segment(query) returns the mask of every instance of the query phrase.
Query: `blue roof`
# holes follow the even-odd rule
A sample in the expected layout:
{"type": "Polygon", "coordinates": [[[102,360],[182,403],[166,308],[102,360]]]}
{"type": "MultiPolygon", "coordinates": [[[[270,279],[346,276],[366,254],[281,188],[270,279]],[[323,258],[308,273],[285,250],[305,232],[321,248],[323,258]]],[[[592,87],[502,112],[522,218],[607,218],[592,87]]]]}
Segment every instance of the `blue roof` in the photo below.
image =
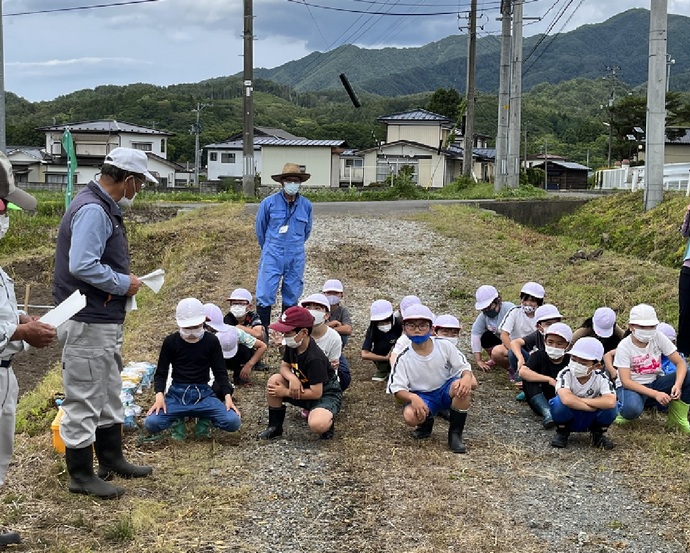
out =
{"type": "MultiPolygon", "coordinates": [[[[341,147],[345,144],[345,140],[322,140],[300,139],[289,139],[291,140],[265,136],[267,137],[255,137],[253,142],[254,146],[293,146],[297,147],[301,146],[314,147],[341,147]]],[[[243,140],[234,140],[225,142],[210,144],[204,147],[210,149],[242,149],[243,145],[243,140]]]]}
{"type": "Polygon", "coordinates": [[[414,110],[378,117],[377,120],[382,122],[393,121],[423,121],[427,122],[452,123],[451,119],[445,116],[420,108],[414,110]]]}

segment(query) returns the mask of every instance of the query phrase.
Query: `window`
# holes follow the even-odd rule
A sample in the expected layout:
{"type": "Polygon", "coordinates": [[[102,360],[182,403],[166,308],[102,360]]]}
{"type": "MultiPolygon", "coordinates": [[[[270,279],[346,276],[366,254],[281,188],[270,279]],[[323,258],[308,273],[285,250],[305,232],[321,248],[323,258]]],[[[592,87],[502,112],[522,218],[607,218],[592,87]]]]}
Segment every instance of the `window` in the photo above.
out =
{"type": "Polygon", "coordinates": [[[132,144],[132,148],[135,149],[147,152],[151,152],[152,150],[152,143],[137,142],[133,142],[132,144]]]}
{"type": "Polygon", "coordinates": [[[413,182],[418,183],[418,159],[405,156],[397,157],[390,156],[386,157],[380,156],[377,162],[376,182],[384,182],[390,174],[398,175],[403,167],[412,167],[412,176],[413,182]]]}
{"type": "Polygon", "coordinates": [[[67,184],[68,180],[68,174],[48,174],[48,172],[45,176],[45,180],[46,184],[67,184]]]}
{"type": "Polygon", "coordinates": [[[364,160],[360,158],[361,159],[345,159],[345,166],[348,167],[363,167],[363,164],[364,160]]]}
{"type": "Polygon", "coordinates": [[[165,139],[161,139],[160,151],[163,155],[165,153],[165,149],[166,145],[165,139]]]}
{"type": "Polygon", "coordinates": [[[218,155],[217,157],[217,152],[210,152],[209,156],[209,160],[215,162],[217,161],[218,155]]]}
{"type": "Polygon", "coordinates": [[[221,163],[235,163],[235,157],[236,157],[235,153],[221,153],[221,163]]]}

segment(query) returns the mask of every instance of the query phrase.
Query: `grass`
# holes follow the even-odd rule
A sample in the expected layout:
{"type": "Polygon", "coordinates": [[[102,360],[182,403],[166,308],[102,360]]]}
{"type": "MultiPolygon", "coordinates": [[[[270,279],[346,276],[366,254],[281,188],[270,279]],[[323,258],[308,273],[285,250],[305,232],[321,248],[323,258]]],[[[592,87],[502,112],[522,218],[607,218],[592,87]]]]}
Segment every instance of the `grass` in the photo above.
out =
{"type": "MultiPolygon", "coordinates": [[[[285,482],[286,490],[300,482],[293,466],[306,456],[323,461],[323,486],[317,488],[334,511],[324,516],[305,501],[301,512],[305,520],[329,519],[325,528],[342,543],[341,551],[412,551],[544,552],[544,541],[527,527],[516,531],[516,516],[504,507],[520,501],[519,482],[538,466],[542,480],[556,486],[560,480],[551,465],[554,456],[474,430],[470,456],[456,456],[445,450],[443,430],[421,444],[410,439],[402,426],[399,408],[370,381],[370,366],[353,358],[352,369],[355,385],[348,391],[346,407],[338,420],[338,439],[322,445],[305,436],[302,444],[289,445],[301,439],[299,422],[288,420],[289,444],[258,445],[251,435],[265,424],[264,373],[255,374],[255,386],[242,390],[238,404],[243,413],[243,429],[234,437],[214,432],[212,440],[190,440],[181,446],[168,440],[136,445],[136,436],[125,436],[128,459],[156,467],[152,478],[124,483],[129,492],[118,502],[99,502],[68,494],[64,460],[51,452],[48,427],[54,413],[49,406],[59,381],[59,367],[51,371],[41,385],[21,399],[19,421],[25,431],[17,436],[15,462],[3,491],[0,524],[14,526],[28,536],[31,544],[52,551],[166,552],[187,551],[259,550],[237,537],[254,534],[262,521],[279,513],[279,497],[265,497],[261,482],[253,479],[254,468],[275,463],[274,477],[285,482]]],[[[515,300],[524,281],[537,279],[573,328],[603,303],[615,308],[623,325],[632,304],[651,300],[662,319],[677,323],[676,269],[607,250],[598,260],[569,263],[569,258],[582,244],[582,238],[543,234],[487,212],[461,206],[443,206],[415,217],[458,246],[448,266],[462,268],[441,299],[468,329],[475,315],[473,295],[478,284],[495,284],[506,299],[515,300]]],[[[158,295],[145,288],[138,297],[139,310],[127,316],[124,361],[156,361],[162,338],[175,329],[174,312],[178,299],[191,295],[220,304],[229,290],[239,286],[253,289],[258,253],[252,226],[241,205],[224,203],[151,225],[137,225],[132,235],[133,272],[140,274],[162,266],[166,271],[166,284],[158,295]]],[[[661,508],[677,538],[690,545],[684,514],[690,479],[688,439],[663,430],[663,417],[646,416],[637,423],[612,430],[617,449],[595,458],[591,471],[623,473],[642,499],[661,508]]],[[[338,276],[374,291],[380,279],[395,282],[384,259],[385,251],[348,242],[318,249],[309,261],[309,270],[338,276]]],[[[482,375],[472,425],[516,414],[514,402],[489,402],[490,394],[508,398],[512,391],[503,374],[496,372],[482,375]]],[[[571,474],[579,474],[585,453],[576,444],[561,454],[572,460],[571,474]]],[[[149,391],[137,400],[145,409],[153,397],[149,391]]],[[[623,524],[616,518],[610,528],[623,524]]]]}

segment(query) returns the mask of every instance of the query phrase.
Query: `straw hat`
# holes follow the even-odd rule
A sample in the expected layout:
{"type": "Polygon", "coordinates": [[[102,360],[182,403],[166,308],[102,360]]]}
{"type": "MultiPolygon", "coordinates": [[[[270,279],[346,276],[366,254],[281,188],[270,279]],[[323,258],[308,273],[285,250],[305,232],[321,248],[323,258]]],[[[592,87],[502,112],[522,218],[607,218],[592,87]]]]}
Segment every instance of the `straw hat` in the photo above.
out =
{"type": "Polygon", "coordinates": [[[303,182],[309,179],[311,175],[302,171],[298,164],[292,163],[286,163],[281,174],[272,175],[271,177],[274,181],[278,182],[282,182],[283,179],[289,177],[295,177],[299,178],[301,182],[303,182]]]}

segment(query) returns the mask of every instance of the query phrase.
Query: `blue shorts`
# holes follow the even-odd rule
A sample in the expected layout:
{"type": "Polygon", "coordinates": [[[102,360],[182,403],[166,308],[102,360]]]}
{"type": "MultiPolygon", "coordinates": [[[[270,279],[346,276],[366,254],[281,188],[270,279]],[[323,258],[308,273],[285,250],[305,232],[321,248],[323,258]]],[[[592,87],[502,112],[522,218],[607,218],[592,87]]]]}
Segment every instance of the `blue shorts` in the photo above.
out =
{"type": "Polygon", "coordinates": [[[439,411],[450,409],[452,400],[450,396],[450,388],[453,383],[461,377],[459,376],[449,380],[441,387],[432,391],[425,392],[411,391],[422,399],[429,409],[431,416],[435,416],[439,411]]]}

